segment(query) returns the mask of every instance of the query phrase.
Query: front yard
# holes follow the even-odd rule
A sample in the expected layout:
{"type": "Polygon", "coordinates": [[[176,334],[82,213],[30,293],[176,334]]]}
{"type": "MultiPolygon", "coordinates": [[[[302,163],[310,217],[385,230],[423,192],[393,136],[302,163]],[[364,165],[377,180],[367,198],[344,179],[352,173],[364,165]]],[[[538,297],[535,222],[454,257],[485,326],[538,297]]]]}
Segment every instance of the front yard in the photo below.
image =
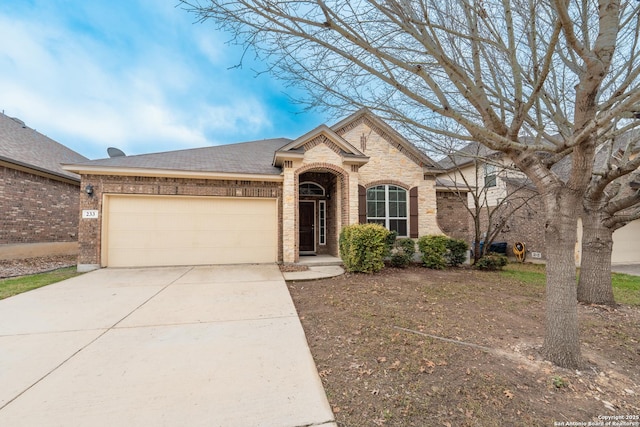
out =
{"type": "Polygon", "coordinates": [[[616,298],[627,303],[614,310],[602,307],[579,305],[585,367],[580,371],[566,371],[541,360],[538,353],[544,335],[544,274],[541,267],[510,265],[506,272],[487,273],[468,269],[435,271],[413,266],[405,270],[387,268],[377,275],[350,275],[312,282],[289,282],[289,288],[302,321],[308,341],[339,426],[550,426],[557,423],[598,421],[599,416],[640,415],[640,278],[616,277],[616,298]]]}

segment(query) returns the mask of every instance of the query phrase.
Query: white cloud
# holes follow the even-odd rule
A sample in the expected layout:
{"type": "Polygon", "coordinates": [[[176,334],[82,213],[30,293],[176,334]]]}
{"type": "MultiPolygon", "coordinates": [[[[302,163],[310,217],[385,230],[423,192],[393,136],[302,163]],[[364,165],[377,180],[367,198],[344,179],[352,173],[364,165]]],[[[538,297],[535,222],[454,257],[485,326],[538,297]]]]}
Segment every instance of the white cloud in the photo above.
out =
{"type": "Polygon", "coordinates": [[[105,157],[107,146],[116,146],[131,154],[177,149],[269,137],[274,128],[278,107],[267,103],[282,102],[282,97],[274,96],[275,87],[266,75],[254,80],[251,70],[228,70],[240,60],[242,52],[225,45],[225,34],[216,33],[211,25],[193,24],[193,16],[166,3],[149,0],[98,2],[46,0],[40,3],[36,0],[35,5],[22,5],[20,11],[0,6],[0,39],[8,42],[0,44],[0,106],[8,115],[20,117],[30,126],[90,158],[105,157]]]}

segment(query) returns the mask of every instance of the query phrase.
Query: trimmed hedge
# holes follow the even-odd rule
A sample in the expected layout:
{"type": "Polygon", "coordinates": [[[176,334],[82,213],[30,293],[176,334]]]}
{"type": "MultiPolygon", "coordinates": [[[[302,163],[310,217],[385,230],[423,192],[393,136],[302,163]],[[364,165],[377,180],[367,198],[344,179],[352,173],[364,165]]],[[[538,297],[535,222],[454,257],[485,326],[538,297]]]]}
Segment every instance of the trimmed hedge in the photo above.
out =
{"type": "Polygon", "coordinates": [[[418,246],[421,253],[422,262],[425,267],[433,269],[443,269],[447,267],[454,267],[463,263],[466,258],[466,253],[468,246],[466,242],[458,239],[454,239],[441,235],[427,235],[421,237],[418,241],[418,246]]]}
{"type": "Polygon", "coordinates": [[[491,271],[500,270],[508,264],[508,258],[502,254],[494,253],[489,253],[481,258],[475,263],[474,267],[481,270],[491,271]]]}
{"type": "Polygon", "coordinates": [[[447,266],[447,262],[445,256],[447,252],[447,243],[448,237],[441,235],[427,235],[419,238],[418,245],[421,255],[422,262],[425,267],[433,269],[443,269],[447,266]]]}
{"type": "Polygon", "coordinates": [[[374,273],[380,271],[384,266],[384,258],[388,251],[388,246],[387,242],[389,231],[379,224],[354,224],[343,228],[340,234],[339,243],[340,256],[347,272],[355,272],[374,273]]]}
{"type": "Polygon", "coordinates": [[[415,247],[416,244],[414,240],[410,238],[399,238],[401,239],[396,239],[391,248],[390,255],[390,261],[391,265],[395,267],[404,268],[408,266],[412,261],[415,253],[416,252],[415,247]]]}
{"type": "Polygon", "coordinates": [[[465,262],[467,255],[467,251],[469,250],[469,246],[466,241],[459,239],[449,238],[446,244],[448,251],[445,256],[447,260],[447,264],[453,267],[458,266],[465,262]]]}

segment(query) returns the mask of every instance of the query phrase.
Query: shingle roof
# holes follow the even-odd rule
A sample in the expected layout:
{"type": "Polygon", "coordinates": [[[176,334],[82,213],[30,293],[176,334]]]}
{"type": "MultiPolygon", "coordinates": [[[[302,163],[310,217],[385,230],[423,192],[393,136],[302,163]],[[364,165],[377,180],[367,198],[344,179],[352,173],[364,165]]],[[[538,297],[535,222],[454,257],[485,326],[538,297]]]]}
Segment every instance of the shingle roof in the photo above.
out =
{"type": "Polygon", "coordinates": [[[238,173],[272,175],[277,175],[281,174],[281,169],[272,165],[273,153],[280,148],[292,141],[290,139],[279,138],[232,144],[139,155],[108,158],[79,163],[75,163],[73,167],[91,166],[121,168],[136,168],[227,173],[238,173]]]}
{"type": "Polygon", "coordinates": [[[466,145],[462,148],[446,156],[438,162],[439,166],[444,169],[451,169],[463,166],[478,158],[484,158],[497,155],[498,152],[487,147],[475,141],[466,145]]]}
{"type": "Polygon", "coordinates": [[[79,175],[62,169],[61,163],[74,163],[86,161],[87,158],[40,133],[28,127],[21,121],[0,113],[0,160],[43,172],[79,181],[79,175]]]}

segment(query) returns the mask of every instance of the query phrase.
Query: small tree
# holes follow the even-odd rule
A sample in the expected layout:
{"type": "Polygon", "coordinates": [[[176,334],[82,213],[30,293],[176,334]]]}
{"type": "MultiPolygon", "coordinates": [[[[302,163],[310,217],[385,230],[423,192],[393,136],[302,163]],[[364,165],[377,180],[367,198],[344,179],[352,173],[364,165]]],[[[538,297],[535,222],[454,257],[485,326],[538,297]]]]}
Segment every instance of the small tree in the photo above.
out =
{"type": "Polygon", "coordinates": [[[447,168],[448,172],[450,190],[461,199],[472,223],[473,233],[472,245],[473,259],[474,264],[481,258],[490,252],[491,245],[502,231],[512,217],[521,209],[527,206],[538,194],[529,191],[532,184],[525,175],[514,167],[503,162],[501,153],[491,150],[477,143],[471,143],[460,150],[455,150],[446,157],[441,163],[447,168]],[[511,177],[518,184],[514,187],[504,185],[504,180],[511,177]]]}

